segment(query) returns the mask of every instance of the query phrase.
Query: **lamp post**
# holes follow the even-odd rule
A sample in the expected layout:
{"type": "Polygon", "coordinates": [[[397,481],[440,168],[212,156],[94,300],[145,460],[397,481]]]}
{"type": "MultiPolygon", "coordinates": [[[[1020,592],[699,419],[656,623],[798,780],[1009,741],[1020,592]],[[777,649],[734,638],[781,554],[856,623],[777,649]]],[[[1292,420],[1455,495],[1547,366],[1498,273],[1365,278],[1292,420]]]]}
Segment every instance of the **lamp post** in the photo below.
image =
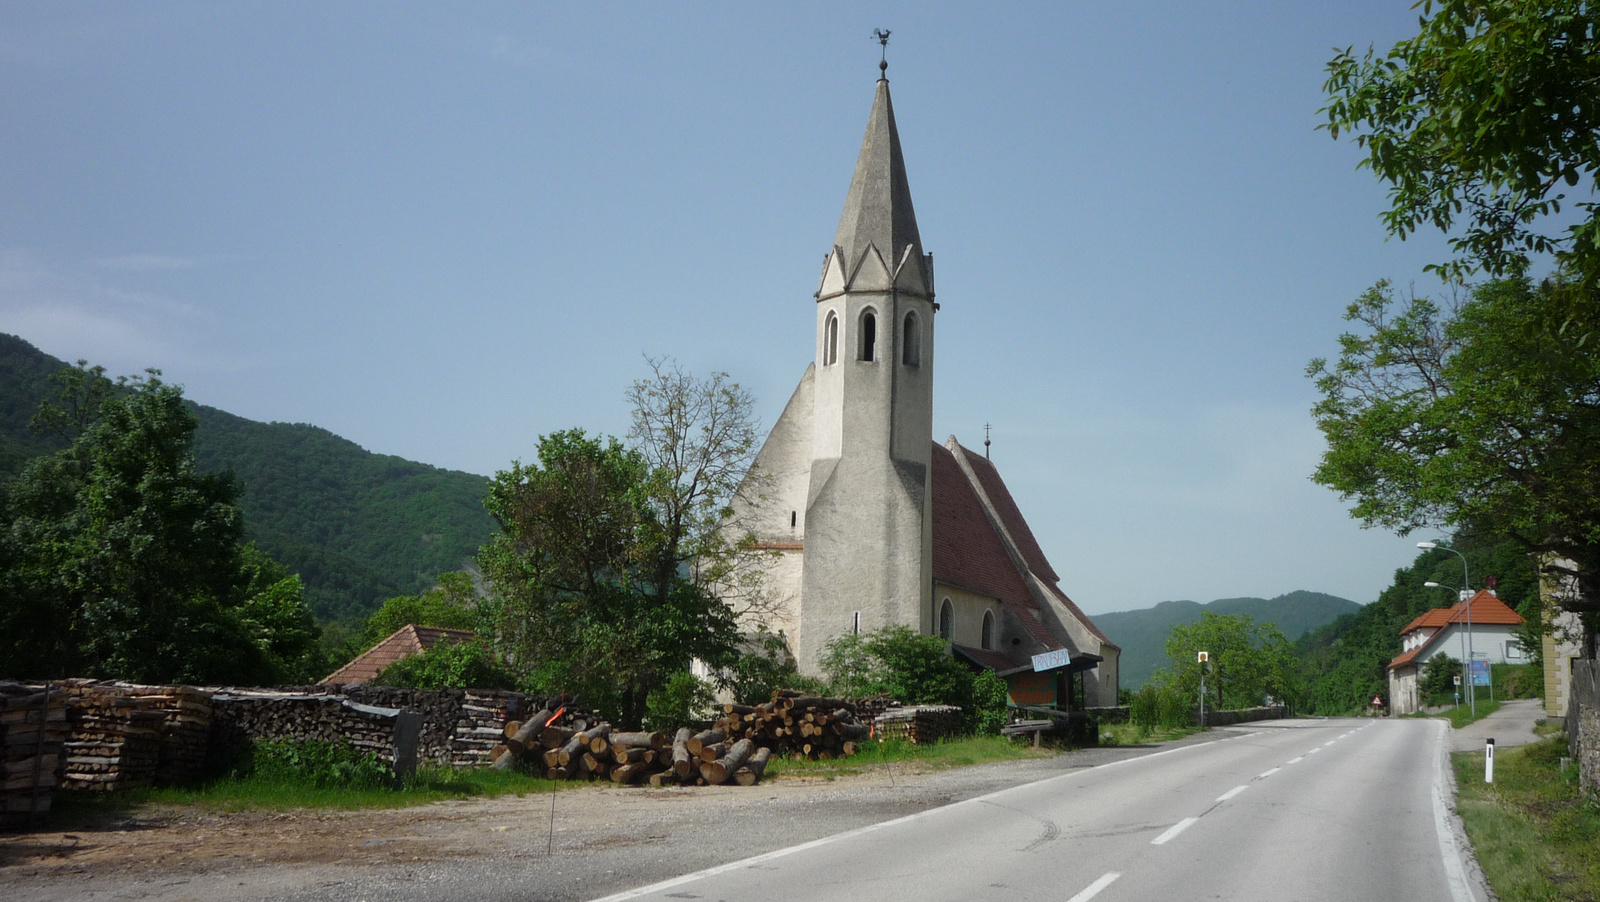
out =
{"type": "Polygon", "coordinates": [[[1463,583],[1461,591],[1461,597],[1465,613],[1465,627],[1466,659],[1463,665],[1466,671],[1466,686],[1469,696],[1469,707],[1473,718],[1476,719],[1475,704],[1476,691],[1472,678],[1471,666],[1473,650],[1471,624],[1471,599],[1470,578],[1468,574],[1468,564],[1465,556],[1456,550],[1432,541],[1417,542],[1417,548],[1428,550],[1444,550],[1454,554],[1461,559],[1463,567],[1463,583]]]}

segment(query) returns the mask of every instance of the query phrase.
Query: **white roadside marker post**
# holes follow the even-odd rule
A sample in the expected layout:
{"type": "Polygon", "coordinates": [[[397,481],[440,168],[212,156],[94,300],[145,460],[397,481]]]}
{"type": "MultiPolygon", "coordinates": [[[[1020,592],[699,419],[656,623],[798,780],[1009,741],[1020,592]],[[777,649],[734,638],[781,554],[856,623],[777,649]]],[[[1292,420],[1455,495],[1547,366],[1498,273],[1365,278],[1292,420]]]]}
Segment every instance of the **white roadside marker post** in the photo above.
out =
{"type": "Polygon", "coordinates": [[[1495,742],[1492,737],[1486,740],[1485,781],[1488,785],[1494,783],[1494,762],[1495,742]]]}

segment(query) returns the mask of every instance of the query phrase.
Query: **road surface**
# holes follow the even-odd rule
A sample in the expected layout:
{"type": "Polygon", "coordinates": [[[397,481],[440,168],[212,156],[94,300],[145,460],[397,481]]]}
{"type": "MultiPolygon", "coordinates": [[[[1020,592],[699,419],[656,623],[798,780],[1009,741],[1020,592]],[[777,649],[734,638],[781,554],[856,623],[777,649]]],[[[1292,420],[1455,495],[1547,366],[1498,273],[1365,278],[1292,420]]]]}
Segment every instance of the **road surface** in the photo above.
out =
{"type": "Polygon", "coordinates": [[[1448,808],[1451,789],[1445,750],[1448,727],[1442,720],[1331,720],[1279,721],[1240,728],[1236,737],[1069,773],[605,897],[606,902],[629,900],[763,900],[767,902],[814,902],[818,899],[1029,900],[1118,902],[1122,900],[1373,900],[1465,902],[1487,898],[1448,808]]]}

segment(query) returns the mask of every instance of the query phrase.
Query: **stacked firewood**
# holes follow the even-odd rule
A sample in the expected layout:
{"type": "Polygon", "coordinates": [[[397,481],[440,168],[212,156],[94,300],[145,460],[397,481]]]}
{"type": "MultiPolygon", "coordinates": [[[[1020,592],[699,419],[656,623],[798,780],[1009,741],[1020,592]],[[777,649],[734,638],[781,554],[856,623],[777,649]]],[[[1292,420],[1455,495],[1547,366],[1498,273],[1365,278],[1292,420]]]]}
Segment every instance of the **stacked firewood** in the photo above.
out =
{"type": "Polygon", "coordinates": [[[158,705],[158,700],[143,694],[135,695],[133,687],[119,687],[74,680],[69,686],[68,711],[71,737],[65,742],[66,767],[63,785],[66,789],[113,790],[148,786],[155,782],[161,756],[162,731],[167,715],[158,705]]]}
{"type": "Polygon", "coordinates": [[[870,728],[856,719],[854,704],[845,700],[806,696],[792,690],[777,690],[770,701],[759,705],[728,704],[710,729],[699,732],[684,727],[670,739],[664,733],[615,731],[609,723],[564,721],[548,708],[521,722],[507,722],[504,741],[491,752],[494,768],[517,768],[545,774],[549,779],[609,779],[620,784],[691,785],[757,784],[772,757],[784,755],[822,759],[848,756],[869,736],[870,728]]]}
{"type": "Polygon", "coordinates": [[[880,740],[901,739],[914,744],[931,744],[960,733],[962,728],[962,709],[956,706],[934,705],[921,705],[892,708],[877,716],[874,722],[876,735],[880,740]]]}
{"type": "Polygon", "coordinates": [[[66,693],[59,689],[0,682],[0,829],[28,826],[47,814],[56,788],[60,783],[63,760],[63,745],[66,734],[66,693]]]}

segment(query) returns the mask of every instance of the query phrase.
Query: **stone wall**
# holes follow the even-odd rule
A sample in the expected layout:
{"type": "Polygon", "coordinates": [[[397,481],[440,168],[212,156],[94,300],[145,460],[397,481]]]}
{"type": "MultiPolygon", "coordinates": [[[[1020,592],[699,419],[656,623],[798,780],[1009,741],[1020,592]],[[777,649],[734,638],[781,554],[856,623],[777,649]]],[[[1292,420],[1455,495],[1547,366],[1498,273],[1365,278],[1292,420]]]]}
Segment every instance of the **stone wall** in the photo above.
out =
{"type": "Polygon", "coordinates": [[[1286,706],[1271,706],[1219,711],[1205,710],[1206,727],[1225,726],[1248,722],[1286,718],[1288,714],[1286,706]]]}

